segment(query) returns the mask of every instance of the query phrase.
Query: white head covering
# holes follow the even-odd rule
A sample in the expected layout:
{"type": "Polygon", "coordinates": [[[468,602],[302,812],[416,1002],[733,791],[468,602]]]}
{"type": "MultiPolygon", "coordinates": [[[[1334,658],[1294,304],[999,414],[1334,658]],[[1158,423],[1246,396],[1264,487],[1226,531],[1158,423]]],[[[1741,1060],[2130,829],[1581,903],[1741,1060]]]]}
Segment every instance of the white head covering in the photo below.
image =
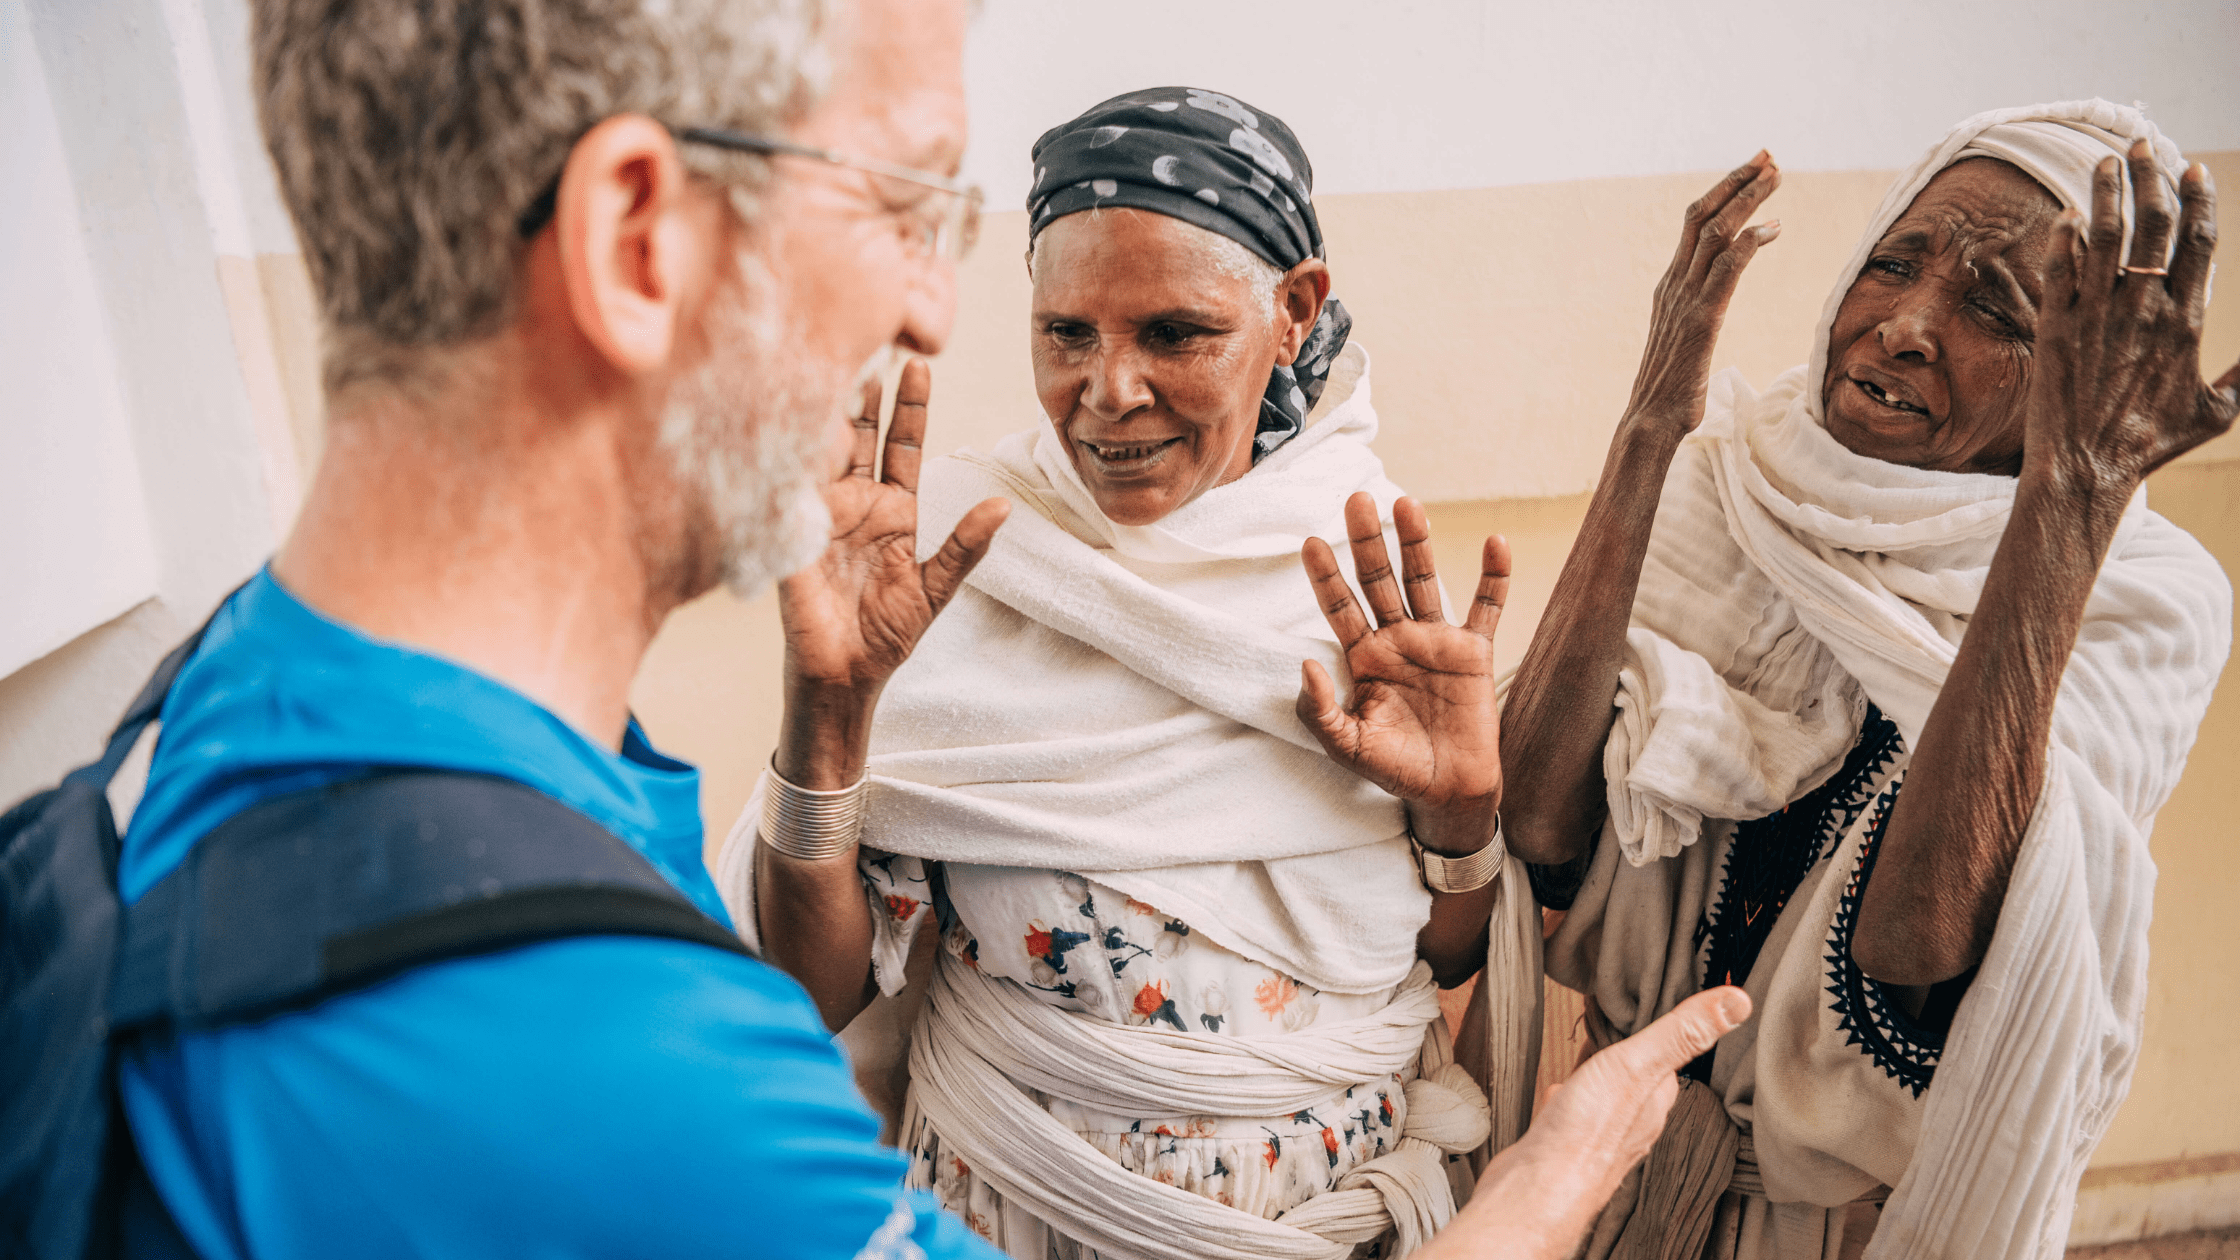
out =
{"type": "MultiPolygon", "coordinates": [[[[2065,208],[2091,215],[2093,178],[2098,164],[2110,155],[2125,159],[2134,140],[2148,140],[2174,206],[2185,161],[2181,152],[2140,110],[2096,98],[1988,111],[1966,119],[1892,184],[1825,305],[1816,333],[1807,381],[1818,382],[1825,378],[1830,332],[1838,309],[1875,245],[1935,176],[1958,161],[1990,156],[2015,165],[2047,189],[2065,208]]],[[[2120,205],[2124,220],[2124,249],[2129,252],[2133,210],[2129,171],[2125,163],[2120,205]]],[[[1818,417],[1817,389],[1810,407],[1818,417]]]]}

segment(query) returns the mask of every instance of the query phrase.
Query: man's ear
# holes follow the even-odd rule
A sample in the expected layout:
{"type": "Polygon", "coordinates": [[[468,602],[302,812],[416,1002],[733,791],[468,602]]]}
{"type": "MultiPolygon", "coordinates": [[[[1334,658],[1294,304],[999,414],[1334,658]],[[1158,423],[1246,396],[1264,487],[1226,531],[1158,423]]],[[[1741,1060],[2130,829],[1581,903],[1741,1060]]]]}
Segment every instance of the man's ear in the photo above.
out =
{"type": "Polygon", "coordinates": [[[720,198],[695,195],[669,130],[644,115],[621,115],[603,120],[574,144],[560,179],[554,221],[562,277],[571,316],[584,336],[617,370],[634,377],[668,365],[677,343],[681,312],[690,308],[707,285],[724,236],[720,198]]]}
{"type": "Polygon", "coordinates": [[[1290,270],[1278,283],[1276,290],[1278,313],[1288,322],[1279,344],[1277,362],[1281,365],[1292,365],[1319,318],[1330,288],[1330,275],[1326,263],[1317,258],[1308,258],[1290,270]]]}

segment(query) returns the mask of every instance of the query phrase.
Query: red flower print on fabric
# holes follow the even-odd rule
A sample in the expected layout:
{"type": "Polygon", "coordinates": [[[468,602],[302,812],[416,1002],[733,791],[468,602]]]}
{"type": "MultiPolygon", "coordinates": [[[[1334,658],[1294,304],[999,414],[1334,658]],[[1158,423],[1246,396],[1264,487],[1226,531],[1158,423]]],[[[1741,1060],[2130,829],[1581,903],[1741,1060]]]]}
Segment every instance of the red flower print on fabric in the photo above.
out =
{"type": "Polygon", "coordinates": [[[884,899],[886,908],[891,917],[899,921],[908,921],[922,904],[919,900],[897,894],[887,894],[884,899]]]}
{"type": "Polygon", "coordinates": [[[1274,975],[1260,982],[1255,989],[1255,1001],[1261,1011],[1270,1019],[1277,1018],[1297,995],[1297,986],[1290,978],[1280,975],[1274,975]]]}
{"type": "Polygon", "coordinates": [[[1136,993],[1132,1005],[1133,1012],[1151,1022],[1166,1022],[1177,1030],[1186,1030],[1173,1001],[1168,996],[1165,981],[1155,981],[1141,986],[1136,993]]]}

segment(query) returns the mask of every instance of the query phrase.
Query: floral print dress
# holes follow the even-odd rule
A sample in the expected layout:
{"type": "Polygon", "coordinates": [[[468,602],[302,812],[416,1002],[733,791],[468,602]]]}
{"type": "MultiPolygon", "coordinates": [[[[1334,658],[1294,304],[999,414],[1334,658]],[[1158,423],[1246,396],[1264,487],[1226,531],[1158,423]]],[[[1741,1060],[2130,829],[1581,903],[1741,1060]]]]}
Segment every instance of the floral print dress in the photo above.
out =
{"type": "MultiPolygon", "coordinates": [[[[1098,1020],[1218,1036],[1271,1035],[1373,1014],[1388,1005],[1394,992],[1354,995],[1320,992],[1193,932],[1188,924],[1080,874],[1052,870],[947,864],[941,875],[953,916],[936,916],[927,865],[916,858],[867,853],[862,867],[879,914],[878,958],[896,971],[924,922],[949,917],[940,945],[948,960],[1015,982],[1039,1001],[1098,1020]]],[[[1401,1076],[1339,1092],[1288,1117],[1117,1116],[1058,1099],[1039,1099],[1055,1118],[1128,1170],[1269,1219],[1329,1188],[1352,1168],[1395,1147],[1406,1118],[1401,1076]]],[[[987,1240],[1016,1254],[1040,1250],[1020,1234],[1021,1214],[942,1145],[940,1135],[922,1120],[901,1135],[912,1187],[928,1188],[987,1240]]]]}

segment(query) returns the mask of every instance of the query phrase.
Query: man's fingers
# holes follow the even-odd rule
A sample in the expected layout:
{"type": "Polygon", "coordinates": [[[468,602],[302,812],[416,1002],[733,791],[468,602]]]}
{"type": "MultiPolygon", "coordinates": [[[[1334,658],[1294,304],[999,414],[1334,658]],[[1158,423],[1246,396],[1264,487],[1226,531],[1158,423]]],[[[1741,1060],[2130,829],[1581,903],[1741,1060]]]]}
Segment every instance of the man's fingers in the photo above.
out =
{"type": "Polygon", "coordinates": [[[2205,320],[2208,280],[2217,239],[2215,187],[2206,167],[2198,162],[2191,165],[2182,179],[2180,193],[2182,206],[2177,233],[2177,248],[2170,264],[2170,288],[2188,317],[2189,327],[2199,330],[2205,320]]]}
{"type": "Polygon", "coordinates": [[[1496,534],[1487,538],[1483,548],[1482,571],[1470,610],[1465,620],[1465,627],[1489,641],[1493,639],[1509,596],[1511,573],[1511,552],[1504,536],[1496,534]]]}
{"type": "Polygon", "coordinates": [[[1445,625],[1445,620],[1430,540],[1427,516],[1420,504],[1411,497],[1403,497],[1396,502],[1394,510],[1395,526],[1401,549],[1402,563],[1402,580],[1410,613],[1416,620],[1445,625]]]}
{"type": "Polygon", "coordinates": [[[1009,514],[1011,505],[1003,498],[993,498],[979,503],[964,516],[938,551],[921,568],[921,586],[931,610],[937,614],[954,595],[964,579],[990,549],[997,530],[1009,514]]]}
{"type": "Polygon", "coordinates": [[[1326,619],[1341,646],[1348,650],[1370,634],[1370,628],[1340,570],[1333,551],[1325,541],[1317,537],[1309,537],[1302,547],[1302,562],[1326,619]]]}
{"type": "Polygon", "coordinates": [[[904,367],[898,381],[894,412],[887,434],[880,478],[887,484],[914,492],[918,482],[930,395],[930,367],[924,358],[913,358],[904,367]]]}
{"type": "Polygon", "coordinates": [[[875,377],[865,383],[858,412],[851,422],[853,433],[847,476],[869,479],[873,476],[882,392],[880,381],[875,377]]]}
{"type": "Polygon", "coordinates": [[[1718,1040],[1741,1025],[1749,1016],[1752,1003],[1747,994],[1735,986],[1720,986],[1690,997],[1637,1034],[1624,1040],[1605,1053],[1620,1053],[1627,1069],[1643,1074],[1670,1075],[1714,1047],[1718,1040]]]}
{"type": "MultiPolygon", "coordinates": [[[[2161,269],[2168,258],[2172,234],[2176,221],[2174,209],[2170,204],[2151,145],[2143,139],[2134,142],[2128,154],[2134,205],[2132,250],[2127,266],[2161,269]]],[[[2142,277],[2142,281],[2152,281],[2155,277],[2142,277]]]]}
{"type": "Polygon", "coordinates": [[[1361,587],[1363,596],[1376,618],[1376,624],[1381,627],[1393,625],[1406,618],[1398,583],[1392,569],[1374,499],[1365,492],[1357,492],[1347,500],[1345,515],[1356,578],[1361,587]]]}

